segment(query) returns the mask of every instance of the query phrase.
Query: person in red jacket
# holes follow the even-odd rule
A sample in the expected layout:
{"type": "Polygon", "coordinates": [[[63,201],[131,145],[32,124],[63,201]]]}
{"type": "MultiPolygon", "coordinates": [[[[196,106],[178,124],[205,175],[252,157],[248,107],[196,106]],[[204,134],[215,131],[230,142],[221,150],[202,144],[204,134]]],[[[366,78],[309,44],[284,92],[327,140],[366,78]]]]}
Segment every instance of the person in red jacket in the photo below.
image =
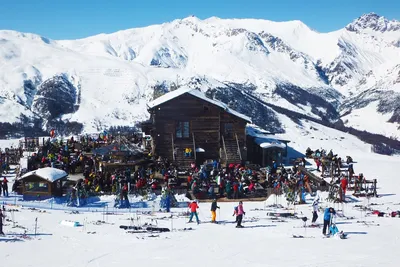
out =
{"type": "Polygon", "coordinates": [[[187,188],[190,189],[192,180],[192,176],[193,175],[189,174],[187,180],[187,188]]]}
{"type": "Polygon", "coordinates": [[[239,186],[238,182],[235,182],[233,185],[233,190],[234,192],[233,197],[234,199],[238,199],[239,197],[239,186]]]}
{"type": "Polygon", "coordinates": [[[199,207],[196,200],[193,200],[189,205],[190,212],[191,212],[190,214],[189,223],[191,223],[193,218],[194,215],[196,218],[197,224],[201,223],[199,221],[199,220],[197,212],[197,210],[199,207]]]}
{"type": "Polygon", "coordinates": [[[348,181],[346,177],[343,177],[340,182],[340,183],[341,190],[340,199],[342,203],[344,199],[345,201],[346,190],[348,185],[348,181]]]}
{"type": "MultiPolygon", "coordinates": [[[[8,181],[6,177],[4,177],[2,185],[3,192],[3,196],[6,197],[8,197],[8,181]]],[[[0,190],[1,192],[1,187],[0,190]]]]}

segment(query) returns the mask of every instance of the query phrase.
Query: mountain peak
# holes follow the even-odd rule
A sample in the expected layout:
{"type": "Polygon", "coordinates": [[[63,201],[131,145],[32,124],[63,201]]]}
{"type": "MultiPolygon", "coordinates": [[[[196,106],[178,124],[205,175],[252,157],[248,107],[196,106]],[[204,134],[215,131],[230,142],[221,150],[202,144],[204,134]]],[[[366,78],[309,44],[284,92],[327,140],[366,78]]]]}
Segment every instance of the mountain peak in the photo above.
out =
{"type": "Polygon", "coordinates": [[[351,23],[346,26],[346,30],[354,32],[360,32],[364,30],[368,29],[381,32],[396,31],[400,30],[400,22],[396,20],[389,20],[383,16],[381,16],[373,12],[370,13],[366,14],[365,14],[356,19],[351,23]]]}
{"type": "Polygon", "coordinates": [[[182,19],[182,21],[198,22],[200,21],[200,19],[194,15],[189,15],[189,16],[182,19]]]}

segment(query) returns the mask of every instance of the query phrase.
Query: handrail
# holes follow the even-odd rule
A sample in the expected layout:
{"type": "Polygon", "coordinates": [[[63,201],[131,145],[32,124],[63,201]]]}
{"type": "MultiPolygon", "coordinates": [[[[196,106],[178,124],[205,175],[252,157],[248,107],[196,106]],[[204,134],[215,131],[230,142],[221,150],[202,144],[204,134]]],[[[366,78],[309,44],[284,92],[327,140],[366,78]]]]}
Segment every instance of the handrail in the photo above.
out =
{"type": "Polygon", "coordinates": [[[193,146],[194,148],[193,150],[194,154],[194,158],[196,162],[196,151],[195,138],[194,133],[192,133],[193,142],[193,146]]]}
{"type": "Polygon", "coordinates": [[[239,143],[238,138],[236,133],[235,132],[235,136],[237,144],[237,151],[239,155],[240,160],[242,161],[242,159],[239,143]]]}
{"type": "Polygon", "coordinates": [[[223,134],[222,136],[223,148],[224,148],[225,156],[226,163],[228,163],[228,160],[226,148],[223,134]]]}

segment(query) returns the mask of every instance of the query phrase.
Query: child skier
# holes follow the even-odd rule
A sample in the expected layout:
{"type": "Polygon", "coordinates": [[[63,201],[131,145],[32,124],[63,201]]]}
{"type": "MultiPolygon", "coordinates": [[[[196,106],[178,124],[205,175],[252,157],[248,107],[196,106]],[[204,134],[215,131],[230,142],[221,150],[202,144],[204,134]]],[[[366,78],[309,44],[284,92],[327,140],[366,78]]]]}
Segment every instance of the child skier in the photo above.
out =
{"type": "Polygon", "coordinates": [[[235,206],[234,208],[234,212],[232,216],[236,216],[235,219],[235,223],[237,223],[238,219],[238,206],[235,206]]]}
{"type": "Polygon", "coordinates": [[[217,206],[217,200],[215,199],[213,199],[213,201],[211,205],[211,221],[212,223],[216,223],[216,209],[218,209],[221,207],[217,206]]]}
{"type": "Polygon", "coordinates": [[[315,223],[318,218],[318,211],[319,199],[319,195],[317,194],[314,200],[312,205],[313,209],[312,225],[316,224],[315,223]]]}
{"type": "Polygon", "coordinates": [[[189,221],[188,223],[191,223],[193,218],[194,215],[196,218],[197,224],[201,223],[200,222],[198,218],[197,211],[197,210],[199,207],[196,200],[193,200],[191,204],[189,204],[190,212],[191,210],[189,221]]]}
{"type": "Polygon", "coordinates": [[[243,210],[243,205],[242,201],[240,201],[238,206],[237,215],[237,224],[236,228],[243,228],[243,226],[241,225],[243,217],[244,214],[245,216],[244,208],[243,210]]]}
{"type": "Polygon", "coordinates": [[[335,210],[331,207],[327,208],[326,208],[324,212],[324,220],[323,231],[323,235],[326,235],[326,229],[329,228],[331,221],[331,217],[336,214],[335,210]]]}

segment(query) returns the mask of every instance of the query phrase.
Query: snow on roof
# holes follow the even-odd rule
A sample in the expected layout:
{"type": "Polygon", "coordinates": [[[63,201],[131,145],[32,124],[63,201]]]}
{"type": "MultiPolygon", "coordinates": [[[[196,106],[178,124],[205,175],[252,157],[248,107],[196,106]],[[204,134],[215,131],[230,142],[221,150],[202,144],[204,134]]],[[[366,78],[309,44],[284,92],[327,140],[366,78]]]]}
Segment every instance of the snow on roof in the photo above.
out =
{"type": "Polygon", "coordinates": [[[169,92],[154,100],[148,103],[148,108],[153,108],[159,105],[169,101],[173,99],[186,93],[188,93],[196,97],[215,105],[218,106],[223,109],[227,112],[248,122],[251,122],[251,118],[238,112],[234,110],[229,108],[226,104],[220,101],[211,99],[206,96],[202,91],[188,87],[185,87],[169,92]]]}
{"type": "Polygon", "coordinates": [[[278,140],[277,139],[265,138],[255,138],[255,143],[259,145],[262,148],[272,148],[272,147],[284,149],[286,148],[286,145],[278,140]]]}
{"type": "Polygon", "coordinates": [[[46,168],[42,168],[32,171],[31,171],[23,175],[20,179],[23,179],[33,175],[35,175],[50,182],[54,182],[67,176],[68,174],[64,171],[59,169],[48,167],[44,167],[46,168]]]}
{"type": "Polygon", "coordinates": [[[270,133],[256,125],[252,124],[247,124],[246,127],[246,134],[253,137],[258,138],[262,138],[266,139],[277,140],[281,142],[291,142],[288,140],[283,139],[276,135],[270,133]]]}

